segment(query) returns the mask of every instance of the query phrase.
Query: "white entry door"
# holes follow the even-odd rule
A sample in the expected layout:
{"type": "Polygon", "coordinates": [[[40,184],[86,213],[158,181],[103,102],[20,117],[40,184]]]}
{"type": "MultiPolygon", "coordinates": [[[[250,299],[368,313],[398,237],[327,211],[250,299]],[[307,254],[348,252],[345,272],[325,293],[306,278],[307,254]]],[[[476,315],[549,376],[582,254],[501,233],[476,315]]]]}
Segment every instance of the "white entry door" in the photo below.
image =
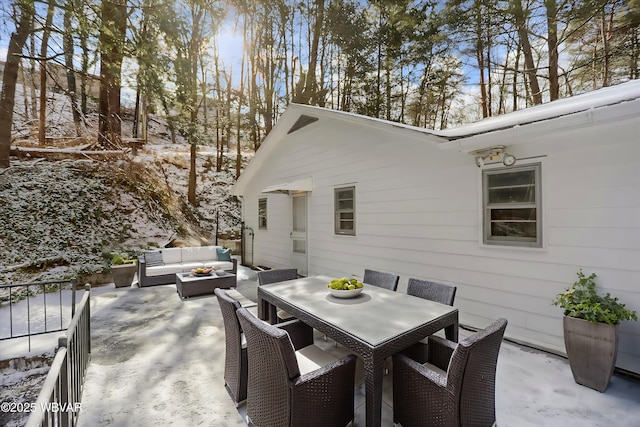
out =
{"type": "Polygon", "coordinates": [[[291,242],[292,254],[291,259],[292,263],[292,267],[297,268],[299,275],[308,276],[307,238],[307,192],[303,193],[295,194],[291,195],[292,203],[292,223],[291,242]]]}

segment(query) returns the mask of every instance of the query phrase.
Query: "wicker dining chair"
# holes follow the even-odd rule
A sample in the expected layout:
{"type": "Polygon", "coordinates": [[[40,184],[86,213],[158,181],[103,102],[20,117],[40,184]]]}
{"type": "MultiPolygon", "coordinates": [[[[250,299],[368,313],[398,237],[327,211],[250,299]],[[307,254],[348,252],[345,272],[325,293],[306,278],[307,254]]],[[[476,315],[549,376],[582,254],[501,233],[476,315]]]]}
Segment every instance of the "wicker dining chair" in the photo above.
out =
{"type": "Polygon", "coordinates": [[[301,369],[307,364],[299,364],[300,353],[313,347],[319,352],[322,351],[313,345],[302,348],[303,343],[290,337],[297,329],[302,328],[303,333],[313,330],[297,319],[275,325],[265,324],[243,308],[236,311],[247,340],[249,374],[248,378],[247,421],[250,426],[345,426],[354,419],[354,381],[356,357],[351,354],[327,364],[317,369],[306,372],[301,369]]]}
{"type": "Polygon", "coordinates": [[[399,280],[399,276],[389,273],[383,272],[367,269],[365,269],[364,272],[363,283],[395,291],[397,290],[399,280]]]}
{"type": "Polygon", "coordinates": [[[224,377],[225,385],[235,404],[237,406],[247,399],[247,356],[246,345],[240,325],[236,315],[236,310],[240,308],[241,304],[236,300],[232,298],[222,289],[216,288],[214,292],[218,300],[222,314],[225,331],[225,360],[224,377]]]}
{"type": "MultiPolygon", "coordinates": [[[[260,286],[294,279],[298,279],[297,269],[293,268],[287,269],[278,269],[261,271],[257,273],[259,287],[260,286]]],[[[276,323],[293,319],[295,317],[283,310],[278,310],[275,319],[267,319],[272,323],[276,323]]],[[[258,308],[259,314],[259,318],[264,319],[269,312],[269,303],[265,301],[261,301],[258,308]]]]}
{"type": "MultiPolygon", "coordinates": [[[[453,306],[455,298],[457,287],[449,285],[420,279],[410,278],[408,282],[407,294],[451,306],[453,306]]],[[[449,340],[453,340],[453,330],[445,329],[446,338],[449,340]]]]}
{"type": "Polygon", "coordinates": [[[424,361],[417,361],[399,353],[393,356],[393,401],[394,421],[405,427],[419,426],[476,427],[492,426],[495,421],[495,377],[498,354],[507,323],[506,319],[499,319],[488,327],[461,341],[457,344],[439,337],[431,336],[428,341],[428,360],[424,361]]]}

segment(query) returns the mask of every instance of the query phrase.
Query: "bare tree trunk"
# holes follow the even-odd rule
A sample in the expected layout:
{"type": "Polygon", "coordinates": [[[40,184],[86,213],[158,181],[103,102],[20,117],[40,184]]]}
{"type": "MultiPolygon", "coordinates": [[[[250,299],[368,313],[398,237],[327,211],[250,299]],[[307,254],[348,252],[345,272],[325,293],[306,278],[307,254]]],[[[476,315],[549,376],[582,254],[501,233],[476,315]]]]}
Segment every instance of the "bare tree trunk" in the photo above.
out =
{"type": "Polygon", "coordinates": [[[220,113],[222,105],[222,95],[220,81],[219,58],[217,51],[214,58],[215,71],[216,79],[215,81],[217,98],[216,107],[216,171],[219,172],[222,170],[223,151],[223,141],[224,133],[220,132],[221,128],[220,113]]]}
{"type": "Polygon", "coordinates": [[[10,153],[11,133],[13,122],[13,115],[15,99],[15,93],[21,52],[31,29],[31,25],[34,14],[34,5],[32,0],[27,0],[20,3],[20,17],[15,30],[11,35],[7,52],[7,57],[3,74],[2,93],[0,96],[0,168],[6,168],[10,166],[9,157],[10,153]]]}
{"type": "Polygon", "coordinates": [[[100,78],[99,121],[98,143],[105,148],[119,148],[121,144],[120,89],[121,91],[121,72],[123,57],[123,48],[126,30],[126,6],[123,0],[104,0],[102,6],[102,27],[100,35],[101,55],[100,78]]]}
{"type": "Polygon", "coordinates": [[[80,44],[82,55],[81,53],[82,61],[81,59],[80,90],[81,94],[80,103],[80,108],[82,115],[86,117],[88,112],[87,99],[87,78],[89,71],[89,50],[87,42],[88,36],[87,31],[82,28],[84,24],[82,22],[80,25],[81,30],[80,33],[80,44]]]}
{"type": "Polygon", "coordinates": [[[324,16],[324,0],[315,0],[316,11],[315,18],[309,64],[309,68],[304,92],[305,92],[304,100],[309,102],[313,105],[318,105],[318,87],[317,83],[316,70],[318,62],[319,43],[322,31],[324,16]]]}
{"type": "Polygon", "coordinates": [[[167,119],[167,124],[170,132],[171,138],[171,143],[174,144],[176,143],[175,127],[166,96],[163,89],[160,89],[160,100],[163,107],[164,114],[167,119]]]}
{"type": "Polygon", "coordinates": [[[188,201],[192,206],[196,206],[197,201],[196,198],[196,168],[197,146],[195,143],[190,143],[190,164],[188,192],[188,201]]]}
{"type": "MultiPolygon", "coordinates": [[[[288,82],[290,73],[289,66],[289,58],[287,40],[287,24],[289,17],[288,11],[284,6],[284,2],[279,4],[279,8],[281,36],[284,48],[283,51],[283,73],[284,73],[283,77],[285,89],[285,105],[289,105],[292,99],[292,96],[288,82]]],[[[292,50],[292,57],[294,56],[292,50]]],[[[253,28],[253,22],[251,26],[253,28]]]]}
{"type": "Polygon", "coordinates": [[[486,35],[486,52],[487,84],[487,109],[489,117],[493,116],[492,93],[493,82],[492,79],[491,49],[491,44],[492,40],[491,35],[491,26],[490,22],[487,22],[486,35]]]}
{"type": "Polygon", "coordinates": [[[602,15],[602,21],[601,25],[603,48],[603,58],[604,60],[602,76],[602,86],[605,87],[610,85],[610,62],[611,42],[613,23],[614,12],[615,6],[611,5],[612,9],[608,19],[606,10],[603,6],[602,15]]]}
{"type": "MultiPolygon", "coordinates": [[[[251,140],[253,144],[254,151],[258,149],[260,145],[260,131],[257,118],[258,112],[257,113],[258,97],[257,72],[256,63],[252,60],[250,61],[251,69],[251,76],[250,99],[249,117],[251,128],[251,140]]],[[[287,82],[285,80],[285,86],[287,86],[287,82]]]]}
{"type": "Polygon", "coordinates": [[[526,25],[526,21],[522,6],[521,0],[512,0],[512,8],[519,38],[525,62],[525,72],[529,78],[529,84],[531,91],[532,100],[534,105],[542,104],[542,95],[537,78],[537,69],[534,63],[533,52],[528,36],[528,29],[526,25]]]}
{"type": "Polygon", "coordinates": [[[386,120],[391,121],[391,112],[392,108],[391,101],[392,90],[391,79],[391,69],[393,65],[393,59],[391,58],[387,48],[384,61],[385,65],[385,102],[386,106],[385,117],[386,120]]]}
{"type": "MultiPolygon", "coordinates": [[[[30,104],[33,118],[38,114],[38,110],[36,88],[35,76],[36,74],[36,61],[35,34],[31,32],[30,41],[30,58],[29,62],[30,66],[30,104]]],[[[31,23],[33,28],[34,22],[31,23]]]]}
{"type": "Polygon", "coordinates": [[[638,78],[638,28],[631,28],[629,31],[630,44],[629,61],[629,78],[634,79],[638,78]]]}
{"type": "Polygon", "coordinates": [[[557,4],[556,0],[545,0],[544,3],[546,8],[547,24],[547,41],[549,56],[549,80],[550,100],[553,101],[559,99],[559,91],[558,60],[559,56],[558,49],[558,39],[557,8],[557,4]]]}
{"type": "Polygon", "coordinates": [[[290,83],[291,87],[290,90],[291,98],[293,101],[296,94],[295,89],[295,85],[296,63],[298,58],[295,54],[295,46],[294,25],[292,19],[291,34],[291,42],[292,62],[292,66],[290,83]]]}
{"type": "Polygon", "coordinates": [[[23,89],[22,93],[23,97],[24,110],[25,120],[30,122],[30,113],[29,109],[30,101],[27,95],[27,88],[29,85],[27,82],[26,76],[24,70],[24,66],[21,61],[18,68],[21,82],[22,82],[23,89]]]}
{"type": "Polygon", "coordinates": [[[134,111],[133,117],[132,134],[132,138],[138,138],[139,119],[140,113],[140,109],[141,97],[139,83],[138,84],[138,88],[136,89],[136,93],[134,111]]]}
{"type": "MultiPolygon", "coordinates": [[[[244,81],[245,63],[246,59],[244,49],[241,58],[241,63],[240,82],[237,113],[236,124],[237,129],[236,148],[236,180],[240,177],[242,164],[241,147],[241,128],[242,106],[242,98],[244,91],[244,81]]],[[[247,31],[248,31],[246,18],[244,21],[243,36],[244,45],[247,46],[247,31]]]]}
{"type": "MultiPolygon", "coordinates": [[[[226,85],[225,114],[226,118],[224,126],[224,130],[223,147],[222,145],[223,152],[227,152],[230,147],[231,131],[231,114],[232,92],[232,84],[233,80],[232,75],[232,68],[230,67],[229,74],[226,79],[226,85]],[[226,143],[226,149],[225,146],[225,141],[226,143]]],[[[225,171],[229,168],[225,167],[225,171]]]]}
{"type": "Polygon", "coordinates": [[[39,101],[40,105],[39,124],[39,145],[45,145],[46,141],[46,124],[47,86],[47,79],[48,75],[47,70],[47,60],[48,44],[52,23],[55,4],[55,0],[49,0],[46,19],[41,42],[40,65],[40,88],[39,101]]]}
{"type": "Polygon", "coordinates": [[[188,182],[188,202],[193,206],[197,206],[196,193],[196,171],[197,141],[196,136],[198,128],[198,65],[201,58],[200,53],[200,46],[202,42],[202,30],[201,26],[204,15],[204,11],[201,9],[196,11],[192,11],[193,23],[192,35],[188,47],[189,68],[188,85],[188,99],[191,107],[190,114],[189,134],[188,139],[191,147],[190,152],[190,166],[188,182]]]}
{"type": "Polygon", "coordinates": [[[476,32],[477,38],[475,51],[479,72],[479,81],[481,96],[481,101],[482,117],[485,118],[489,116],[488,108],[487,91],[485,79],[485,69],[484,46],[482,34],[482,26],[481,11],[478,9],[476,17],[476,32]]]}
{"type": "Polygon", "coordinates": [[[66,73],[68,92],[72,110],[72,114],[77,136],[81,136],[81,127],[82,119],[81,112],[78,105],[77,94],[77,86],[75,68],[73,63],[74,49],[72,31],[71,16],[73,8],[73,1],[69,1],[64,12],[64,26],[63,43],[65,63],[67,69],[66,73]]]}
{"type": "Polygon", "coordinates": [[[512,82],[513,100],[512,111],[517,111],[518,107],[518,76],[519,68],[521,53],[521,45],[518,43],[516,51],[516,54],[514,62],[514,73],[512,82]]]}

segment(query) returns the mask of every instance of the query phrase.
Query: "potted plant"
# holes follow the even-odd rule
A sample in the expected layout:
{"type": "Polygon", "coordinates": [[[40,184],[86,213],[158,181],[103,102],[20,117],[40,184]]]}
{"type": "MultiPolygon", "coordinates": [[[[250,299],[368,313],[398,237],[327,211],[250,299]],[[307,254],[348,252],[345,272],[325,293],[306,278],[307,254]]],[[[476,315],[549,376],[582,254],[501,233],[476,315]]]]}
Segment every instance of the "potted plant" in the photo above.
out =
{"type": "Polygon", "coordinates": [[[565,347],[575,382],[604,393],[608,385],[616,363],[618,343],[618,326],[621,321],[628,320],[637,320],[637,314],[609,294],[603,295],[598,294],[596,290],[596,273],[587,276],[579,269],[577,281],[563,293],[559,294],[552,303],[564,310],[563,324],[565,347]]]}
{"type": "Polygon", "coordinates": [[[114,283],[116,288],[125,287],[130,287],[131,285],[137,269],[136,260],[132,259],[128,259],[119,254],[113,254],[112,256],[111,271],[114,283]]]}

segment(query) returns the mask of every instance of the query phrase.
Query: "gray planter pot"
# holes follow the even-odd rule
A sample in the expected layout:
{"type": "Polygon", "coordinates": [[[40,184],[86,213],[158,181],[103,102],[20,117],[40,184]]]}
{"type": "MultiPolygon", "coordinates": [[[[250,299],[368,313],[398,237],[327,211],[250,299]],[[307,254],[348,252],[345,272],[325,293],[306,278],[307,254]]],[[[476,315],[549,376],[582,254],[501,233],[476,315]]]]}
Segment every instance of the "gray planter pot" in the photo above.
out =
{"type": "Polygon", "coordinates": [[[564,316],[563,323],[565,347],[575,382],[601,392],[606,390],[615,367],[618,345],[618,325],[611,325],[603,323],[595,323],[581,319],[564,316]]]}
{"type": "Polygon", "coordinates": [[[130,287],[131,285],[137,269],[137,267],[135,263],[132,264],[114,265],[111,266],[111,271],[113,278],[114,283],[116,288],[125,287],[130,287]]]}

